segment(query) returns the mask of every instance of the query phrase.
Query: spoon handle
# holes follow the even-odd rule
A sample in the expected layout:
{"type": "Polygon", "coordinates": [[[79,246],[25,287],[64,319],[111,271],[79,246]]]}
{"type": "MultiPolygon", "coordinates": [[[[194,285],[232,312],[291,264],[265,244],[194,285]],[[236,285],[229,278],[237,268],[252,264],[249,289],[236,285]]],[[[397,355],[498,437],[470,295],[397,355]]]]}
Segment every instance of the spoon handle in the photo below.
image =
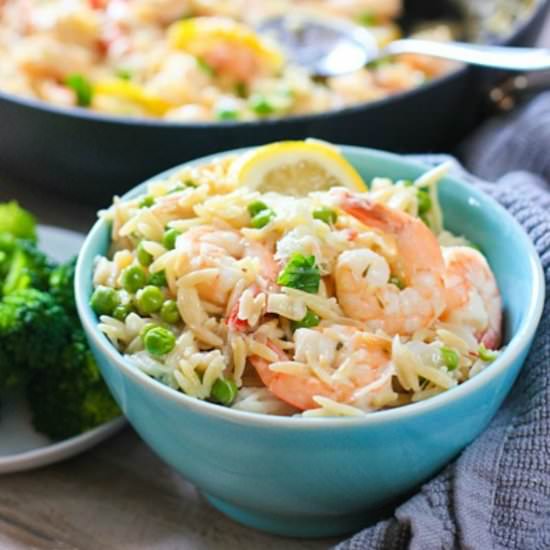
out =
{"type": "Polygon", "coordinates": [[[531,71],[550,70],[550,49],[536,48],[505,47],[473,44],[458,42],[439,42],[417,39],[401,39],[391,43],[380,52],[386,55],[393,55],[406,53],[427,55],[481,66],[516,71],[531,71]]]}

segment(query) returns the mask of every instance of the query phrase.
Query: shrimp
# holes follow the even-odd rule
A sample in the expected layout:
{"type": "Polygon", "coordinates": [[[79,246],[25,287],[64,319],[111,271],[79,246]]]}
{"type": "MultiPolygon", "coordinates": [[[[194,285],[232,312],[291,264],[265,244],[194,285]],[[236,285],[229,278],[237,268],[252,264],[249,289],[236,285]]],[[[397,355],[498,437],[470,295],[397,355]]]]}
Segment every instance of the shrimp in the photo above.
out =
{"type": "Polygon", "coordinates": [[[337,260],[334,274],[337,298],[343,310],[349,317],[365,322],[367,327],[372,330],[381,328],[390,335],[409,334],[427,326],[439,317],[445,308],[444,265],[441,250],[436,238],[421,220],[382,204],[352,197],[348,192],[342,192],[339,198],[339,206],[346,212],[368,226],[377,229],[394,237],[397,251],[397,272],[400,282],[406,287],[401,289],[395,284],[390,283],[391,270],[385,258],[369,249],[357,249],[342,252],[337,260]]]}
{"type": "Polygon", "coordinates": [[[447,307],[442,316],[443,321],[470,327],[478,340],[489,349],[499,349],[502,337],[502,301],[495,277],[483,255],[473,248],[461,246],[443,248],[443,255],[446,268],[444,281],[446,289],[447,307]]]}
{"type": "Polygon", "coordinates": [[[229,293],[242,276],[241,270],[235,266],[237,261],[246,257],[258,258],[259,264],[259,274],[261,278],[258,282],[260,288],[266,288],[273,284],[278,274],[280,268],[273,258],[273,253],[260,243],[247,240],[236,230],[203,225],[191,228],[177,239],[176,246],[182,257],[184,270],[188,272],[210,268],[218,268],[219,272],[214,281],[209,280],[196,286],[197,290],[202,298],[214,304],[222,306],[226,304],[229,293]]]}
{"type": "Polygon", "coordinates": [[[222,74],[233,79],[238,82],[249,83],[262,73],[262,65],[257,55],[252,51],[249,48],[221,41],[214,44],[203,56],[206,63],[218,74],[222,74]]]}
{"type": "Polygon", "coordinates": [[[296,348],[294,360],[304,363],[304,368],[297,372],[275,370],[278,363],[289,361],[288,355],[271,342],[267,344],[277,355],[279,361],[272,363],[258,356],[251,356],[250,361],[264,384],[276,397],[300,410],[314,409],[319,407],[314,398],[318,396],[326,397],[340,403],[353,404],[357,401],[365,402],[365,394],[373,395],[384,390],[391,390],[393,367],[390,358],[390,342],[350,327],[338,327],[340,334],[335,338],[335,328],[329,329],[298,329],[295,334],[296,348]],[[337,351],[338,345],[343,347],[337,351]]]}

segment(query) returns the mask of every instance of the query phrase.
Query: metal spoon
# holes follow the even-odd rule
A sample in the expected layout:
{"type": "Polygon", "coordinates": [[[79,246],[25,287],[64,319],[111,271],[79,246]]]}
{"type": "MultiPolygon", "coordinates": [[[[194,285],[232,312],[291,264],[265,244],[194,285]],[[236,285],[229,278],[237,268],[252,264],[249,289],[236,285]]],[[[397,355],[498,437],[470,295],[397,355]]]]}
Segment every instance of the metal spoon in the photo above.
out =
{"type": "Polygon", "coordinates": [[[366,28],[343,22],[306,15],[293,14],[273,17],[262,22],[259,27],[260,32],[270,36],[280,44],[293,62],[306,68],[313,74],[322,77],[330,77],[352,72],[374,61],[387,56],[406,53],[427,55],[480,66],[517,71],[537,71],[550,69],[550,49],[491,46],[456,42],[439,42],[417,39],[400,39],[392,42],[383,48],[379,48],[374,37],[366,28]]]}

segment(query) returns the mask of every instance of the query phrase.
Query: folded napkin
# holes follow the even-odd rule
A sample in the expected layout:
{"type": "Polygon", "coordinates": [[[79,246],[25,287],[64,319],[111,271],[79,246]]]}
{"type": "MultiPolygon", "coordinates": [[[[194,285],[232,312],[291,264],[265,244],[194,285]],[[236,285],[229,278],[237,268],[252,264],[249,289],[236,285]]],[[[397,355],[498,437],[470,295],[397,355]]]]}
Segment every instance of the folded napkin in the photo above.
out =
{"type": "MultiPolygon", "coordinates": [[[[337,550],[443,550],[461,548],[485,550],[501,549],[535,550],[550,549],[550,299],[546,300],[540,325],[529,356],[511,393],[486,431],[436,477],[424,485],[417,494],[399,506],[391,517],[365,529],[337,546],[337,550]]],[[[492,184],[480,180],[466,173],[455,160],[455,171],[493,197],[515,217],[530,236],[541,258],[546,280],[546,293],[550,298],[550,187],[537,176],[524,172],[511,173],[492,184]]],[[[420,156],[416,159],[432,164],[441,162],[449,157],[420,156]]]]}

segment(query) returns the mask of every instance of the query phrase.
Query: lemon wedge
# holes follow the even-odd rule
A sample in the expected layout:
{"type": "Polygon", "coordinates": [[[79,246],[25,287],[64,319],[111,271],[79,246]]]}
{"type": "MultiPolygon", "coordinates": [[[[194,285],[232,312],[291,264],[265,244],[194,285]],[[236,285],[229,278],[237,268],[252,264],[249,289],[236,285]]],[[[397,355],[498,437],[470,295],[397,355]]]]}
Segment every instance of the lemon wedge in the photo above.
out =
{"type": "Polygon", "coordinates": [[[114,97],[121,100],[136,104],[143,108],[153,115],[162,116],[171,106],[164,100],[148,93],[140,86],[131,82],[120,80],[106,80],[98,82],[94,86],[94,93],[98,95],[102,95],[114,97]]]}
{"type": "Polygon", "coordinates": [[[231,167],[229,176],[241,186],[264,193],[273,192],[295,196],[304,196],[311,192],[322,191],[338,186],[361,192],[367,189],[363,179],[351,164],[344,158],[336,147],[325,142],[313,140],[305,141],[288,141],[278,142],[256,148],[237,158],[231,167]]]}
{"type": "Polygon", "coordinates": [[[280,70],[284,62],[284,57],[279,49],[267,39],[260,36],[246,26],[233,20],[220,17],[196,17],[174,23],[168,30],[168,38],[172,47],[184,50],[197,57],[201,57],[219,42],[224,42],[231,46],[246,48],[257,56],[259,60],[272,71],[280,70]]]}

